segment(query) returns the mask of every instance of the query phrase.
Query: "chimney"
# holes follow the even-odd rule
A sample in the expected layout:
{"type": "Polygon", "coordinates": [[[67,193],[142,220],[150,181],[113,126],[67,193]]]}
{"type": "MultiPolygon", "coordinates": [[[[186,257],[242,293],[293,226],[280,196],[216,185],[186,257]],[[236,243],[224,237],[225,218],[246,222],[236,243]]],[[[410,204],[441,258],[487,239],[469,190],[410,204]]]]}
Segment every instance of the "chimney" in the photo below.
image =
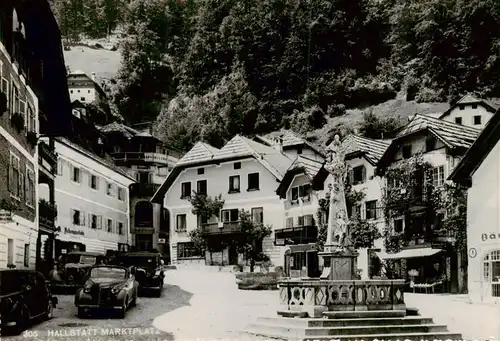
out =
{"type": "Polygon", "coordinates": [[[276,136],[275,143],[275,148],[282,153],[283,153],[283,138],[282,136],[278,136],[277,138],[276,136]]]}
{"type": "Polygon", "coordinates": [[[91,75],[92,82],[93,80],[95,82],[96,81],[95,78],[96,75],[95,72],[92,72],[91,75]]]}

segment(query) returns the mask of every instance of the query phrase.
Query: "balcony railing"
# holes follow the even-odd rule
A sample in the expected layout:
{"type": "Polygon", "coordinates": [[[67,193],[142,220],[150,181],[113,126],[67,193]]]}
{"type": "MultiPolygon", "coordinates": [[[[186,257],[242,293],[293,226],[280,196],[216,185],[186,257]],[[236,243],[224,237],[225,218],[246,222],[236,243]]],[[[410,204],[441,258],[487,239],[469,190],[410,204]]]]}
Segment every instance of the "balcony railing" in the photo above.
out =
{"type": "Polygon", "coordinates": [[[43,199],[42,198],[39,202],[39,223],[43,226],[52,229],[55,227],[55,220],[57,216],[57,207],[53,204],[43,199]]]}
{"type": "Polygon", "coordinates": [[[39,154],[42,159],[46,160],[50,163],[53,164],[57,164],[57,153],[55,152],[55,148],[51,147],[46,143],[42,141],[38,144],[39,150],[39,154]]]}
{"type": "Polygon", "coordinates": [[[237,233],[241,231],[240,223],[241,222],[237,221],[235,222],[213,223],[202,224],[202,233],[206,235],[227,234],[233,233],[237,233]]]}
{"type": "Polygon", "coordinates": [[[172,164],[172,165],[176,163],[177,159],[172,156],[159,153],[151,152],[122,152],[120,153],[115,153],[112,155],[115,161],[115,162],[130,163],[153,163],[168,164],[172,164]]]}
{"type": "Polygon", "coordinates": [[[153,196],[160,186],[159,184],[145,183],[135,183],[130,186],[130,196],[133,197],[140,197],[149,198],[153,196]]]}

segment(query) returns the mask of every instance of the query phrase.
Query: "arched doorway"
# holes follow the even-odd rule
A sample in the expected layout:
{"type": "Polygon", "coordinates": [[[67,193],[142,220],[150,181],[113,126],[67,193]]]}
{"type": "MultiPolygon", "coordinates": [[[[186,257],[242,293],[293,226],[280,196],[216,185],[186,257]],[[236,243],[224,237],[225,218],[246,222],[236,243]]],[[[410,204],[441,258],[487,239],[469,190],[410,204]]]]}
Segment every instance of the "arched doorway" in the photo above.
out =
{"type": "Polygon", "coordinates": [[[486,295],[496,298],[500,297],[500,250],[494,250],[489,253],[484,257],[483,262],[483,279],[486,285],[486,295]]]}

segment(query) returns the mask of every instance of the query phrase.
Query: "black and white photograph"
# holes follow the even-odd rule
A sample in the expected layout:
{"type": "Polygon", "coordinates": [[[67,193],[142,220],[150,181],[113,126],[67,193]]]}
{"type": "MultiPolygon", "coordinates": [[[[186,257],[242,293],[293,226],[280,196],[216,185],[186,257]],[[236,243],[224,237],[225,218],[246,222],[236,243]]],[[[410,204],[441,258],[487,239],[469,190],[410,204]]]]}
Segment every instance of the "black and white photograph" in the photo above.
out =
{"type": "Polygon", "coordinates": [[[10,341],[500,341],[500,0],[0,0],[0,340],[10,341]]]}

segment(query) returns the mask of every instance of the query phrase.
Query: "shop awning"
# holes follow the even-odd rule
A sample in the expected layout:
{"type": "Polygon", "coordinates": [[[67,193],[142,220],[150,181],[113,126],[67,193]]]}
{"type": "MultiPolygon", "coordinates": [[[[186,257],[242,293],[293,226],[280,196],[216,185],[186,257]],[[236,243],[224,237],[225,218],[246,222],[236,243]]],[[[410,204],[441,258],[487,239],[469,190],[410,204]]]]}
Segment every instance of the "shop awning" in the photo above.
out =
{"type": "Polygon", "coordinates": [[[405,249],[397,253],[392,253],[378,252],[376,253],[378,257],[384,260],[393,259],[406,259],[411,258],[426,257],[434,255],[444,250],[440,249],[432,248],[428,248],[405,249]]]}

